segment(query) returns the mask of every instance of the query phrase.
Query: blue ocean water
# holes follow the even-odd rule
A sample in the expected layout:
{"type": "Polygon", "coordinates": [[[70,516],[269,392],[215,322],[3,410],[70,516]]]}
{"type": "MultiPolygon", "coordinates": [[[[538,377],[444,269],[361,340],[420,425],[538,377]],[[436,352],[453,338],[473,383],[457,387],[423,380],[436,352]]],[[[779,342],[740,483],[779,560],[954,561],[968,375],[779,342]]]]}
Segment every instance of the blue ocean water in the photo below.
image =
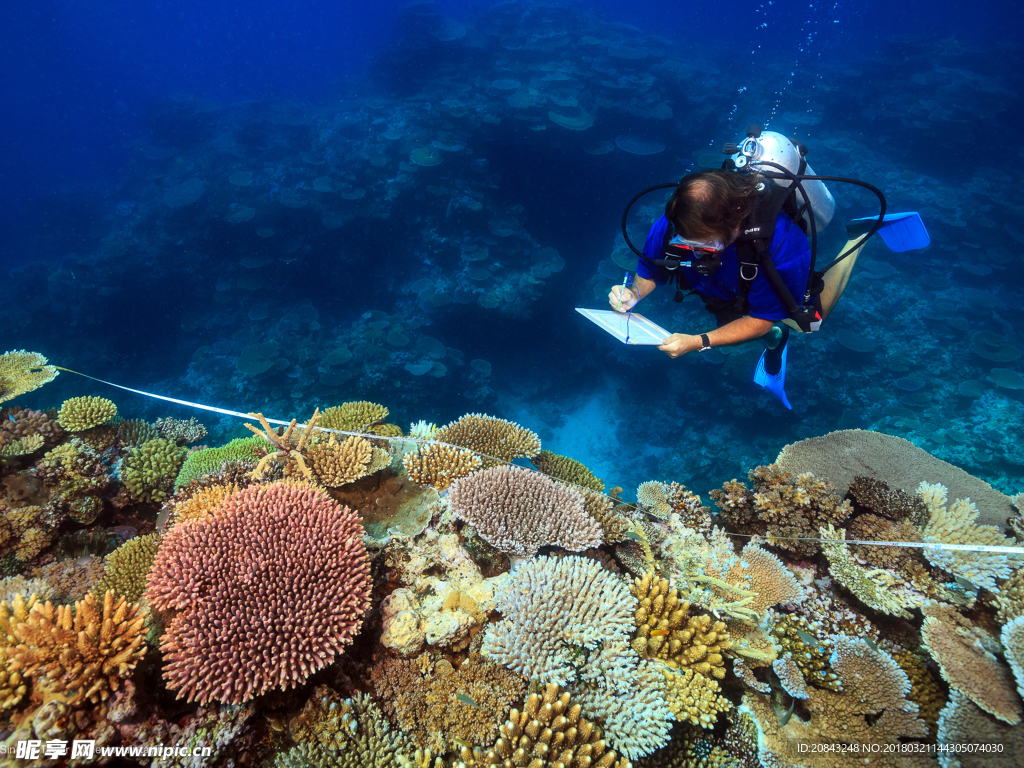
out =
{"type": "MultiPolygon", "coordinates": [[[[3,27],[0,198],[1,347],[43,352],[53,363],[134,388],[241,411],[303,419],[316,407],[366,398],[389,406],[393,422],[448,421],[473,410],[512,419],[538,432],[546,448],[576,458],[628,494],[644,480],[679,480],[701,493],[772,459],[787,442],[852,426],[898,434],[1009,492],[1024,490],[1024,455],[1016,438],[1024,422],[1020,276],[1024,230],[1014,182],[1020,84],[1019,9],[996,4],[795,2],[687,3],[439,3],[140,4],[108,1],[89,6],[55,1],[8,9],[3,27]],[[623,206],[638,190],[711,164],[753,122],[804,141],[816,172],[860,178],[884,189],[892,211],[918,210],[932,235],[929,249],[894,255],[874,241],[861,258],[848,292],[821,332],[791,343],[787,384],[792,413],[751,382],[760,345],[670,359],[653,348],[622,347],[574,313],[575,306],[602,308],[608,288],[635,267],[618,234],[623,206]]],[[[115,398],[126,416],[199,415],[218,439],[242,434],[238,420],[198,414],[66,375],[23,402],[36,407],[90,392],[115,398]]],[[[695,299],[676,305],[665,287],[644,301],[640,311],[673,332],[698,333],[714,326],[695,299]]],[[[835,185],[837,220],[820,238],[823,259],[842,246],[844,221],[876,211],[872,196],[835,185]]],[[[665,199],[651,194],[631,217],[631,238],[640,242],[665,199]]]]}

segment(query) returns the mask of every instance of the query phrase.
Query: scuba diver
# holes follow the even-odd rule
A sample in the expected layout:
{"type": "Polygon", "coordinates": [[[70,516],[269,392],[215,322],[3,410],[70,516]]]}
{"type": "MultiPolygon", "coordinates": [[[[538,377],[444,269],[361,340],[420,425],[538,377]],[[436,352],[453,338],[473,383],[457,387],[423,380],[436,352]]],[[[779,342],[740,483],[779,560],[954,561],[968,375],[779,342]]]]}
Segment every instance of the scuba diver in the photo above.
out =
{"type": "Polygon", "coordinates": [[[885,196],[870,184],[842,177],[816,176],[805,161],[806,148],[792,139],[751,125],[742,144],[727,144],[723,151],[730,156],[720,169],[702,171],[685,176],[678,184],[656,185],[633,197],[623,216],[623,233],[630,248],[640,257],[634,281],[612,287],[608,295],[611,308],[627,314],[659,285],[675,282],[677,301],[696,293],[716,320],[716,328],[669,335],[658,348],[671,357],[762,339],[767,347],[756,368],[754,380],[778,398],[788,410],[792,408],[784,390],[788,342],[791,329],[803,332],[817,331],[844,292],[857,259],[868,238],[878,230],[893,251],[928,245],[927,233],[916,213],[885,216],[885,196]],[[849,240],[839,256],[821,271],[815,270],[816,234],[830,224],[836,205],[823,180],[842,181],[868,188],[879,196],[882,208],[880,216],[856,220],[848,226],[849,240]],[[647,191],[675,187],[662,216],[652,225],[642,253],[629,241],[625,225],[630,207],[647,191]],[[902,222],[901,231],[885,233],[898,222],[902,222]]]}

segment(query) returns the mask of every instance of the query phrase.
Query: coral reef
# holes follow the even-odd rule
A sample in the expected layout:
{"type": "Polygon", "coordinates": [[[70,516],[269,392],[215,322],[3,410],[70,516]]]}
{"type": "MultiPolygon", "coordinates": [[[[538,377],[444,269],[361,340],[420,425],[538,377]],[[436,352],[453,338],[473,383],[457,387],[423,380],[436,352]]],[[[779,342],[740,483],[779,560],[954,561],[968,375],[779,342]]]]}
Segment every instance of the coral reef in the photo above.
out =
{"type": "Polygon", "coordinates": [[[185,486],[201,476],[219,471],[227,462],[255,462],[267,454],[266,442],[256,437],[234,439],[221,447],[199,449],[188,454],[175,480],[175,489],[185,486]]]}
{"type": "Polygon", "coordinates": [[[502,462],[508,462],[518,458],[532,458],[541,452],[541,443],[539,437],[533,432],[510,421],[478,413],[470,413],[445,426],[438,429],[433,438],[438,442],[447,443],[474,451],[479,454],[485,468],[493,467],[502,462]]]}
{"type": "Polygon", "coordinates": [[[374,448],[367,440],[359,437],[348,437],[339,443],[333,433],[327,442],[318,443],[309,447],[306,453],[309,467],[317,478],[327,487],[336,487],[349,484],[390,464],[390,457],[384,452],[374,448]],[[382,466],[377,452],[384,453],[387,457],[382,466]]]}
{"type": "Polygon", "coordinates": [[[455,448],[449,445],[427,444],[415,453],[407,453],[403,458],[403,465],[408,476],[418,484],[432,487],[439,492],[446,491],[454,480],[468,476],[482,466],[480,459],[471,451],[455,448]]]}
{"type": "Polygon", "coordinates": [[[0,409],[0,451],[11,448],[14,443],[22,443],[18,453],[9,450],[4,455],[18,455],[33,452],[47,443],[53,443],[62,436],[63,430],[58,421],[45,411],[32,410],[19,407],[0,409]]]}
{"type": "Polygon", "coordinates": [[[268,690],[293,686],[332,661],[352,640],[370,603],[369,562],[356,516],[313,488],[276,482],[268,486],[253,486],[226,499],[218,516],[171,528],[154,562],[145,596],[157,610],[175,612],[161,641],[168,687],[191,700],[242,703],[268,690]],[[239,556],[250,548],[259,553],[258,559],[239,556]]]}
{"type": "Polygon", "coordinates": [[[581,494],[568,486],[562,485],[541,474],[513,466],[502,466],[480,471],[452,483],[447,494],[452,512],[458,518],[474,526],[481,537],[493,546],[511,555],[523,557],[534,555],[540,547],[553,544],[576,552],[602,543],[602,528],[586,513],[581,494]]]}
{"type": "Polygon", "coordinates": [[[1003,755],[1020,755],[1024,749],[1024,729],[1001,722],[986,713],[960,691],[952,690],[948,704],[943,709],[939,717],[937,731],[939,744],[963,745],[956,750],[945,750],[939,753],[939,768],[988,768],[995,763],[991,749],[991,745],[1001,745],[1003,755]]]}
{"type": "Polygon", "coordinates": [[[665,697],[669,708],[675,716],[677,720],[706,728],[713,728],[719,713],[727,712],[731,707],[731,702],[719,694],[719,684],[714,680],[691,669],[684,669],[679,672],[664,671],[666,692],[665,697]]]}
{"type": "Polygon", "coordinates": [[[918,655],[910,651],[893,655],[895,660],[906,674],[912,685],[908,698],[919,707],[920,714],[928,726],[931,738],[935,738],[937,734],[939,716],[947,701],[947,696],[936,676],[918,655]]]}
{"type": "Polygon", "coordinates": [[[914,526],[920,526],[927,520],[928,512],[924,502],[919,496],[889,487],[884,481],[866,476],[857,476],[850,485],[848,492],[855,505],[866,509],[875,514],[894,521],[905,520],[914,526]]]}
{"type": "Polygon", "coordinates": [[[366,432],[372,426],[384,421],[389,414],[389,409],[385,406],[367,401],[350,401],[324,410],[318,423],[321,428],[352,432],[366,432]]]}
{"type": "Polygon", "coordinates": [[[87,396],[72,398],[63,402],[58,413],[58,420],[62,428],[71,432],[81,432],[109,422],[117,416],[117,406],[111,401],[102,397],[87,396]]]}
{"type": "Polygon", "coordinates": [[[13,350],[0,355],[0,402],[6,402],[36,389],[53,380],[59,373],[55,367],[47,364],[47,358],[40,354],[23,350],[13,350]]]}
{"type": "Polygon", "coordinates": [[[639,485],[636,492],[638,504],[643,510],[655,518],[665,520],[673,509],[669,503],[666,485],[658,481],[649,481],[639,485]]]}
{"type": "Polygon", "coordinates": [[[148,576],[160,544],[160,537],[157,533],[131,538],[106,557],[104,574],[92,591],[97,600],[101,599],[108,590],[113,592],[115,596],[123,597],[130,602],[139,602],[146,588],[148,576]]]}
{"type": "Polygon", "coordinates": [[[136,499],[143,502],[161,502],[170,495],[173,483],[178,474],[182,464],[182,452],[174,442],[163,438],[158,438],[144,443],[128,455],[121,463],[121,474],[125,485],[136,499]]]}
{"type": "MultiPolygon", "coordinates": [[[[843,690],[838,677],[829,664],[829,659],[833,650],[833,641],[829,638],[821,638],[819,628],[803,617],[789,614],[777,617],[772,632],[782,655],[777,661],[789,659],[785,666],[795,665],[802,676],[804,682],[826,690],[837,691],[843,690]]],[[[773,661],[773,670],[779,671],[773,661]]]]}
{"type": "Polygon", "coordinates": [[[595,476],[585,465],[573,459],[543,449],[529,460],[541,472],[556,479],[600,493],[604,492],[605,487],[603,481],[595,476]]]}
{"type": "Polygon", "coordinates": [[[181,446],[196,442],[207,436],[207,429],[194,417],[187,420],[181,420],[168,417],[156,419],[153,426],[163,438],[170,440],[181,446]]]}

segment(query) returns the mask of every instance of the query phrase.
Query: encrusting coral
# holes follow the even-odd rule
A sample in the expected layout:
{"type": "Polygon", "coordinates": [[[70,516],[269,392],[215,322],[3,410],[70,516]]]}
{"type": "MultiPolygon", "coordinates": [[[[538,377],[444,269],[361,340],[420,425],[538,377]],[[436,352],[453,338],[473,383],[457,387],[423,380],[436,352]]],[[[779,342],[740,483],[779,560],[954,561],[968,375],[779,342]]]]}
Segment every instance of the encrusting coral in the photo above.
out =
{"type": "Polygon", "coordinates": [[[657,578],[652,572],[634,580],[629,592],[639,600],[634,615],[636,635],[631,644],[642,658],[656,659],[675,669],[691,669],[699,674],[720,679],[725,678],[724,652],[732,645],[724,622],[712,620],[708,615],[689,615],[690,602],[680,600],[678,589],[669,587],[669,580],[657,578]]]}
{"type": "Polygon", "coordinates": [[[832,484],[809,473],[802,473],[795,478],[774,464],[754,468],[748,476],[753,488],[748,490],[744,484],[735,480],[725,484],[722,490],[713,490],[710,495],[719,508],[721,517],[741,533],[764,535],[768,543],[799,556],[811,556],[819,550],[815,541],[794,541],[801,538],[818,539],[817,531],[821,526],[842,522],[851,514],[852,506],[837,494],[832,484]]]}
{"type": "Polygon", "coordinates": [[[921,609],[925,617],[921,632],[923,646],[937,663],[943,678],[954,689],[968,697],[977,705],[1003,722],[1015,725],[1021,721],[1021,707],[1010,670],[995,657],[993,650],[998,650],[999,644],[993,637],[949,606],[928,602],[921,609]]]}
{"type": "Polygon", "coordinates": [[[47,364],[47,358],[40,354],[23,350],[13,350],[0,355],[0,402],[6,402],[36,389],[53,380],[59,373],[55,367],[47,364]]]}
{"type": "Polygon", "coordinates": [[[434,438],[437,442],[447,443],[471,450],[481,455],[483,466],[487,468],[519,458],[532,458],[541,452],[541,441],[535,433],[510,421],[478,413],[470,413],[436,431],[434,438]]]}
{"type": "MultiPolygon", "coordinates": [[[[947,489],[941,484],[930,484],[922,482],[917,491],[927,506],[929,515],[928,522],[922,531],[925,541],[945,544],[997,546],[1004,547],[1018,545],[1015,540],[1004,536],[996,526],[975,524],[980,510],[968,499],[960,499],[947,506],[947,489]]],[[[1024,558],[1024,547],[1020,547],[1021,556],[975,551],[959,551],[929,547],[923,551],[931,564],[955,575],[968,579],[979,587],[998,592],[995,579],[1004,579],[1011,575],[1012,569],[1019,566],[1024,558]]]]}
{"type": "Polygon", "coordinates": [[[475,527],[480,536],[491,545],[511,555],[523,557],[534,555],[540,547],[553,544],[576,552],[602,543],[602,528],[586,513],[581,493],[542,474],[513,466],[500,466],[478,472],[454,481],[449,488],[448,497],[453,515],[475,527]]]}
{"type": "Polygon", "coordinates": [[[217,516],[173,527],[166,535],[151,570],[146,597],[157,610],[175,612],[161,641],[168,687],[190,700],[241,703],[270,689],[293,687],[334,660],[358,631],[370,602],[369,562],[358,517],[316,489],[303,485],[281,482],[248,488],[227,498],[217,516]]]}
{"type": "Polygon", "coordinates": [[[597,478],[585,465],[573,459],[545,450],[543,450],[529,460],[541,472],[556,479],[564,481],[576,486],[580,486],[603,494],[605,486],[601,479],[597,478]]]}
{"type": "Polygon", "coordinates": [[[429,444],[420,448],[418,452],[407,453],[403,458],[403,465],[408,476],[419,485],[432,487],[439,492],[443,492],[457,479],[466,477],[482,467],[481,459],[470,451],[443,444],[429,444]]]}
{"type": "Polygon", "coordinates": [[[12,628],[18,645],[9,652],[13,662],[12,667],[28,677],[37,678],[36,684],[61,696],[72,706],[83,706],[88,702],[96,704],[106,701],[146,653],[144,624],[147,615],[137,604],[126,601],[123,597],[115,600],[113,592],[107,591],[101,606],[90,594],[73,606],[55,606],[50,602],[34,604],[23,621],[12,628]]]}
{"type": "Polygon", "coordinates": [[[63,429],[73,432],[80,432],[106,423],[117,417],[117,407],[113,402],[105,398],[89,396],[71,398],[63,402],[58,414],[58,421],[63,429]]]}

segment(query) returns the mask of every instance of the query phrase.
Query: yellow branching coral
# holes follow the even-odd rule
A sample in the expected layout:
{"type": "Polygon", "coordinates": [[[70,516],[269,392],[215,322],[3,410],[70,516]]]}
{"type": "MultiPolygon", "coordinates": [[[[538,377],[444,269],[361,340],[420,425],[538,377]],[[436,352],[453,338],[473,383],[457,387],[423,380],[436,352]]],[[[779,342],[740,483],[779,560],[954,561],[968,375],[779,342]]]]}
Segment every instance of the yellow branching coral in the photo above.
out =
{"type": "Polygon", "coordinates": [[[925,617],[921,632],[923,646],[938,664],[943,677],[953,689],[959,691],[984,710],[1004,722],[1015,725],[1021,721],[1021,709],[1010,670],[995,657],[990,649],[998,650],[999,644],[993,637],[949,606],[929,602],[921,609],[925,617]]]}
{"type": "Polygon", "coordinates": [[[541,452],[541,441],[535,433],[513,422],[482,414],[470,413],[439,429],[434,437],[437,441],[451,444],[471,450],[480,454],[485,468],[493,467],[502,462],[508,462],[518,458],[532,458],[541,452]]]}
{"type": "Polygon", "coordinates": [[[409,477],[419,485],[432,487],[440,493],[446,490],[454,480],[464,477],[481,468],[482,464],[480,458],[470,451],[440,444],[428,444],[415,453],[407,453],[403,459],[403,465],[409,477]]]}
{"type": "Polygon", "coordinates": [[[0,603],[0,712],[13,708],[24,698],[28,691],[28,680],[13,663],[13,653],[16,640],[15,632],[18,626],[26,621],[30,612],[37,602],[37,597],[33,594],[26,600],[21,593],[14,595],[13,604],[9,604],[5,601],[0,603]]]}
{"type": "Polygon", "coordinates": [[[368,428],[381,422],[389,415],[389,409],[385,406],[367,401],[351,401],[343,404],[325,409],[321,415],[319,426],[328,429],[355,432],[366,432],[368,428]]]}
{"type": "Polygon", "coordinates": [[[228,485],[215,485],[199,489],[191,496],[176,503],[173,509],[173,517],[170,522],[172,526],[189,520],[202,519],[214,514],[222,502],[227,498],[241,489],[235,484],[228,485]]]}
{"type": "Polygon", "coordinates": [[[531,463],[540,471],[554,478],[601,493],[603,493],[605,487],[603,481],[595,476],[585,465],[573,459],[545,450],[543,450],[531,459],[531,463]]]}
{"type": "Polygon", "coordinates": [[[505,723],[500,726],[500,737],[488,750],[461,748],[461,763],[456,763],[456,768],[503,768],[507,766],[529,766],[535,768],[588,765],[592,768],[628,768],[630,761],[618,758],[615,752],[607,749],[599,728],[582,716],[580,705],[571,703],[570,693],[560,692],[558,684],[547,684],[543,694],[529,694],[522,710],[513,709],[505,723]]]}
{"type": "MultiPolygon", "coordinates": [[[[990,525],[975,525],[980,511],[969,499],[957,500],[947,507],[947,488],[940,484],[931,485],[922,481],[917,490],[919,496],[924,500],[929,512],[928,522],[922,531],[925,541],[948,544],[986,545],[1004,547],[1017,545],[1016,540],[1004,537],[998,527],[990,525]]],[[[994,592],[999,592],[994,579],[1004,579],[1011,575],[1012,568],[1020,565],[1024,556],[1024,546],[1019,557],[985,552],[955,551],[925,547],[925,555],[931,564],[955,575],[966,578],[978,586],[994,592]]]]}
{"type": "Polygon", "coordinates": [[[160,438],[148,441],[134,451],[122,461],[121,470],[123,482],[135,498],[145,502],[161,502],[169,496],[175,479],[183,463],[183,451],[172,441],[160,438]]]}
{"type": "Polygon", "coordinates": [[[72,398],[63,402],[58,413],[58,421],[63,429],[73,432],[78,432],[92,428],[108,422],[117,416],[117,407],[113,402],[105,398],[90,396],[72,398]]]}
{"type": "MultiPolygon", "coordinates": [[[[907,699],[911,684],[906,675],[889,655],[871,647],[864,640],[838,635],[835,640],[835,668],[843,687],[842,693],[810,688],[804,707],[810,714],[810,721],[803,721],[797,716],[780,718],[767,697],[754,691],[745,694],[741,713],[750,713],[756,721],[759,733],[759,757],[763,765],[790,765],[791,743],[816,744],[886,744],[898,742],[902,737],[921,738],[927,736],[927,726],[919,716],[917,705],[907,699]]],[[[863,753],[853,756],[847,761],[837,760],[834,752],[819,753],[809,749],[807,756],[801,756],[800,764],[817,768],[863,764],[863,753]]],[[[929,765],[932,758],[926,755],[917,762],[903,754],[887,755],[880,751],[871,764],[884,767],[929,765]]]]}
{"type": "Polygon", "coordinates": [[[326,443],[319,443],[308,448],[306,454],[309,465],[315,476],[327,487],[338,487],[355,481],[369,473],[369,469],[374,457],[374,447],[365,439],[353,436],[338,442],[333,433],[326,443]]]}
{"type": "Polygon", "coordinates": [[[696,672],[692,668],[679,671],[662,670],[666,680],[665,697],[669,708],[679,721],[686,722],[706,728],[713,728],[719,713],[728,711],[731,707],[730,701],[719,694],[720,688],[716,681],[696,672]]]}
{"type": "Polygon", "coordinates": [[[157,533],[144,536],[137,536],[130,539],[107,556],[104,575],[91,592],[97,600],[102,599],[108,590],[114,592],[115,596],[126,598],[129,602],[139,602],[145,589],[148,576],[160,542],[160,537],[157,533]]]}
{"type": "Polygon", "coordinates": [[[38,434],[28,436],[8,442],[0,447],[0,457],[5,458],[12,458],[32,453],[43,447],[45,440],[43,436],[38,434]]]}
{"type": "Polygon", "coordinates": [[[293,419],[285,430],[279,435],[270,425],[262,414],[248,414],[258,419],[263,430],[263,432],[247,422],[244,426],[258,436],[268,441],[275,450],[262,457],[251,474],[252,478],[259,479],[269,470],[272,463],[276,461],[282,466],[287,477],[300,475],[312,481],[312,473],[305,460],[304,450],[320,418],[319,409],[315,409],[314,413],[303,429],[296,433],[297,420],[293,419]]]}
{"type": "Polygon", "coordinates": [[[722,679],[725,675],[723,652],[732,646],[724,621],[713,622],[711,617],[706,615],[689,616],[690,603],[681,601],[678,589],[670,588],[668,580],[657,578],[652,572],[636,579],[629,591],[639,600],[634,615],[636,636],[631,645],[642,658],[656,659],[674,668],[692,669],[700,674],[722,679]]]}
{"type": "Polygon", "coordinates": [[[53,366],[47,365],[47,360],[42,354],[20,350],[15,350],[0,355],[0,402],[5,402],[32,391],[52,381],[60,372],[53,366]]]}
{"type": "Polygon", "coordinates": [[[107,700],[146,652],[144,623],[147,614],[136,604],[127,602],[123,597],[115,601],[113,592],[107,591],[101,607],[90,594],[73,606],[54,606],[50,602],[34,605],[25,620],[14,628],[14,635],[18,642],[13,651],[14,667],[26,676],[38,678],[38,684],[64,697],[71,706],[81,706],[88,702],[99,704],[107,700]]]}
{"type": "Polygon", "coordinates": [[[827,540],[821,547],[829,562],[829,571],[835,581],[848,589],[867,606],[887,614],[908,618],[912,617],[907,609],[919,607],[923,601],[923,597],[906,586],[901,578],[884,569],[866,569],[859,566],[853,559],[845,542],[845,529],[835,529],[831,524],[826,528],[820,528],[820,538],[827,540]]]}

